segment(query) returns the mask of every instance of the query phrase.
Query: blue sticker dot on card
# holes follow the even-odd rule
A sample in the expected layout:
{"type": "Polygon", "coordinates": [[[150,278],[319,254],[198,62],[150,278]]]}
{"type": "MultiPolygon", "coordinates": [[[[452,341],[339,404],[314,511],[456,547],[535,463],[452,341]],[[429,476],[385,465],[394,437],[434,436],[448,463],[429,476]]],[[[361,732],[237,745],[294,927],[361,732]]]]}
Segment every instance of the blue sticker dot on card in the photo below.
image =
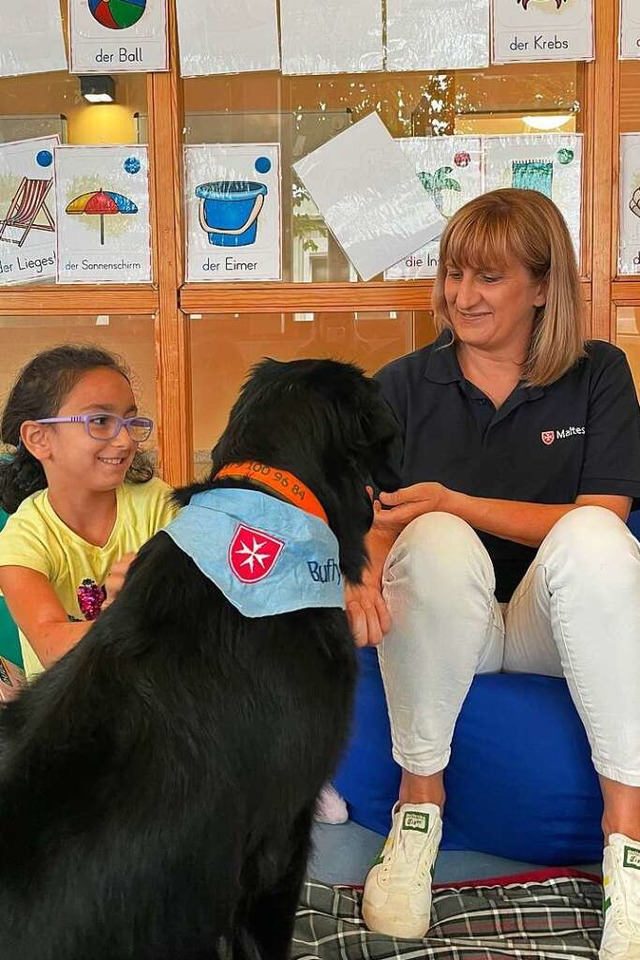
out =
{"type": "Polygon", "coordinates": [[[131,174],[135,174],[139,172],[141,165],[139,160],[135,157],[127,157],[124,162],[124,168],[127,173],[131,174]]]}
{"type": "Polygon", "coordinates": [[[51,152],[47,150],[42,150],[37,153],[36,157],[36,161],[38,165],[42,167],[46,167],[50,166],[53,160],[53,157],[51,152]]]}
{"type": "Polygon", "coordinates": [[[268,173],[271,169],[272,165],[270,159],[264,156],[258,157],[255,162],[255,170],[259,173],[263,174],[268,173]]]}

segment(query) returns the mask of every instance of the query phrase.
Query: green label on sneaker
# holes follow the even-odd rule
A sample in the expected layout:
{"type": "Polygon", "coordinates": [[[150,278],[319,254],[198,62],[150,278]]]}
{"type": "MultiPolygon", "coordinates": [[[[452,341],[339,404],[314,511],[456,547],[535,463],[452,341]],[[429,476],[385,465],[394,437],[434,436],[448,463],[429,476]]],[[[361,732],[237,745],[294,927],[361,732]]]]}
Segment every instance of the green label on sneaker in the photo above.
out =
{"type": "Polygon", "coordinates": [[[628,846],[625,845],[624,849],[623,866],[634,868],[640,870],[640,849],[628,846]]]}
{"type": "Polygon", "coordinates": [[[429,815],[427,814],[416,811],[408,811],[404,813],[402,827],[403,830],[412,830],[427,833],[429,825],[429,815]]]}

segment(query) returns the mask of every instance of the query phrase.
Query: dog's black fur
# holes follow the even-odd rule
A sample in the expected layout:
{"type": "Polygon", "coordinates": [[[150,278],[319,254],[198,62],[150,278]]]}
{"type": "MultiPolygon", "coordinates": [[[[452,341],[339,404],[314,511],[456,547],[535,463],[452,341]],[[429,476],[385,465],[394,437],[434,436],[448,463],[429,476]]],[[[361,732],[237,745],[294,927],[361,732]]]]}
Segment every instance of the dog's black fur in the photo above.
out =
{"type": "MultiPolygon", "coordinates": [[[[0,952],[1,960],[286,960],[307,855],[315,797],[336,763],[347,732],[355,670],[353,644],[344,611],[324,608],[253,619],[243,618],[165,533],[159,533],[139,552],[119,596],[76,647],[4,710],[0,720],[0,952]]],[[[211,480],[181,492],[181,501],[214,484],[215,471],[229,462],[255,460],[292,472],[318,495],[338,540],[343,575],[359,583],[365,559],[363,540],[373,517],[365,486],[370,476],[384,489],[395,485],[395,475],[383,472],[397,429],[376,385],[352,366],[327,360],[284,363],[268,360],[257,366],[234,406],[227,429],[213,451],[211,480]]]]}

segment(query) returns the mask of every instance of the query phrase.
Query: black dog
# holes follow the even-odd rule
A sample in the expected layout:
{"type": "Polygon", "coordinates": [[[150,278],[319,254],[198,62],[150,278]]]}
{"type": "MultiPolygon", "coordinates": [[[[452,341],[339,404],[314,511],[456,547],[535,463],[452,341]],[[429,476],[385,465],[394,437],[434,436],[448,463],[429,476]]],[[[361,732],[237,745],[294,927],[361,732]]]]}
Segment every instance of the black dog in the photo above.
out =
{"type": "MultiPolygon", "coordinates": [[[[0,955],[6,960],[286,960],[305,867],[315,798],[335,766],[347,732],[355,670],[353,643],[343,609],[322,607],[259,617],[243,617],[167,533],[160,532],[139,552],[119,596],[78,645],[3,711],[0,720],[0,955]]],[[[233,409],[227,429],[213,451],[211,480],[181,492],[182,503],[215,486],[267,489],[231,470],[216,482],[217,474],[231,463],[248,464],[249,477],[267,471],[286,500],[319,502],[338,541],[341,574],[359,583],[365,559],[363,540],[373,513],[365,485],[372,478],[382,489],[394,486],[394,474],[384,473],[396,435],[395,422],[376,385],[353,366],[327,360],[285,362],[265,361],[254,370],[233,409]]],[[[340,576],[336,569],[309,565],[318,585],[340,576]]]]}

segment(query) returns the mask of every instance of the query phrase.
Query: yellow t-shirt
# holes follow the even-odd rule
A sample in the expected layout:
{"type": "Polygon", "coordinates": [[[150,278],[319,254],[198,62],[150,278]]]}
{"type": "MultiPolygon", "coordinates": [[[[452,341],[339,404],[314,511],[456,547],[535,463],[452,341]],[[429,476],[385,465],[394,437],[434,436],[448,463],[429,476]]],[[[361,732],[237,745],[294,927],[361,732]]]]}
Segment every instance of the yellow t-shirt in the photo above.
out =
{"type": "MultiPolygon", "coordinates": [[[[170,502],[170,488],[158,477],[139,484],[125,483],[117,489],[117,510],[116,521],[106,544],[101,547],[88,543],[63,523],[50,506],[47,489],[38,492],[25,499],[0,532],[0,566],[23,566],[40,572],[50,581],[70,620],[78,621],[93,620],[98,615],[103,597],[102,587],[111,567],[124,553],[137,552],[144,543],[175,516],[178,508],[170,502]]],[[[28,679],[43,671],[43,667],[26,637],[19,631],[26,675],[28,679]]]]}

